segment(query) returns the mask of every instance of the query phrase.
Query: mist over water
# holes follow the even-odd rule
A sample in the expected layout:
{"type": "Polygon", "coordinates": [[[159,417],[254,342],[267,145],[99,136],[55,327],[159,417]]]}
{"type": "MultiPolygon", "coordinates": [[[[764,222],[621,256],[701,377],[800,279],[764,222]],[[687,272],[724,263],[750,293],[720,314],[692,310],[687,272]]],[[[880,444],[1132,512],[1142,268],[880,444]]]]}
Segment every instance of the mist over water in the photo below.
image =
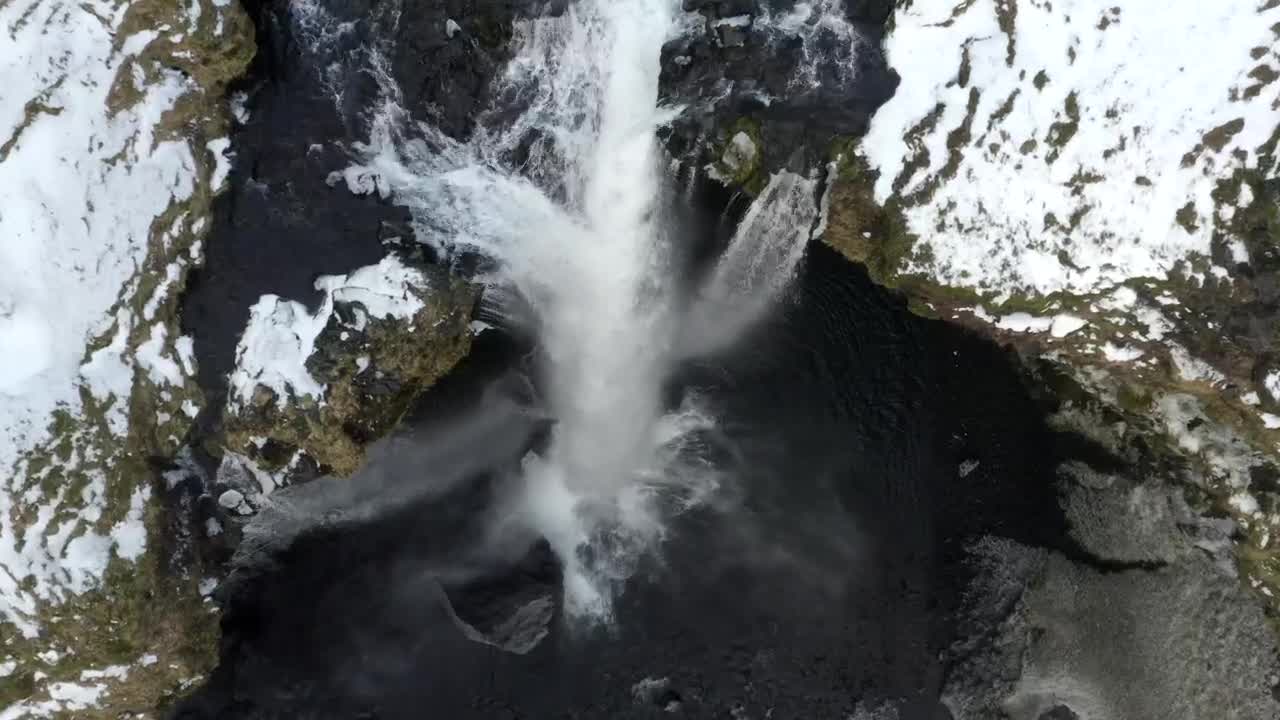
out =
{"type": "Polygon", "coordinates": [[[479,253],[489,261],[481,278],[490,288],[488,313],[531,326],[542,361],[541,400],[556,422],[545,451],[525,457],[518,488],[491,518],[495,538],[524,531],[543,535],[564,564],[566,609],[572,614],[609,619],[613,596],[641,558],[663,538],[665,519],[710,497],[723,479],[699,449],[715,421],[692,395],[673,409],[664,405],[662,386],[680,361],[727,347],[779,296],[794,273],[818,219],[817,180],[784,172],[774,176],[750,209],[718,263],[694,288],[681,287],[684,257],[673,210],[680,201],[655,132],[680,111],[657,105],[661,47],[689,23],[674,0],[578,0],[561,16],[517,23],[513,58],[494,91],[495,102],[470,140],[460,143],[425,123],[412,122],[400,105],[400,93],[373,49],[368,63],[381,88],[381,105],[373,110],[370,141],[358,149],[357,163],[333,178],[357,192],[377,192],[413,209],[416,235],[448,257],[461,252],[479,253]]]}

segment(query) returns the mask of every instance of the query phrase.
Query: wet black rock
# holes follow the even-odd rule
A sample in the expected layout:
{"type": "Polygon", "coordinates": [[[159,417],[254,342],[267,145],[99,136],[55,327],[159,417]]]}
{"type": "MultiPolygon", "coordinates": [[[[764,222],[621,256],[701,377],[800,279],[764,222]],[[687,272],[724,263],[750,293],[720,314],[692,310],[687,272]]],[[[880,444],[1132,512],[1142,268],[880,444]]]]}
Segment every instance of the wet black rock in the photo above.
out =
{"type": "MultiPolygon", "coordinates": [[[[662,55],[661,93],[664,102],[686,108],[671,126],[666,142],[674,155],[700,165],[716,161],[735,133],[744,132],[760,147],[764,172],[785,168],[801,173],[827,162],[834,142],[865,134],[873,112],[893,94],[898,78],[884,60],[881,44],[892,5],[888,0],[864,0],[847,4],[847,10],[826,10],[784,0],[735,0],[731,2],[688,0],[683,7],[692,14],[685,34],[665,45],[662,55]]],[[[734,182],[752,190],[750,178],[734,178],[734,182]]]]}
{"type": "Polygon", "coordinates": [[[513,19],[555,15],[566,9],[567,0],[411,0],[403,4],[392,35],[391,70],[403,93],[404,106],[417,118],[424,120],[456,139],[464,139],[472,133],[477,116],[487,107],[493,76],[504,68],[509,55],[513,19]]]}
{"type": "Polygon", "coordinates": [[[526,654],[547,636],[555,613],[562,600],[560,565],[546,541],[538,541],[517,565],[488,573],[459,583],[444,583],[442,587],[454,619],[467,638],[518,654],[526,654]]]}

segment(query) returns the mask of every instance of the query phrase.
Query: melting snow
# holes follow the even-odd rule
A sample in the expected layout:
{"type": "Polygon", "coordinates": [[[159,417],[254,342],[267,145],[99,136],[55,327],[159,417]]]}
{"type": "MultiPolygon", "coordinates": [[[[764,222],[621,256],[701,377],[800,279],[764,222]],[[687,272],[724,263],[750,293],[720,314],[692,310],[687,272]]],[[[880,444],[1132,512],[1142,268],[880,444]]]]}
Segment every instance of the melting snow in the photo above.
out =
{"type": "Polygon", "coordinates": [[[286,300],[274,295],[265,295],[251,309],[251,316],[237,349],[237,365],[230,378],[235,401],[248,402],[259,385],[270,389],[275,393],[278,405],[283,406],[291,396],[323,399],[325,388],[306,370],[305,361],[314,352],[316,339],[330,319],[335,302],[359,303],[367,314],[379,318],[410,319],[424,306],[413,290],[427,286],[427,278],[418,271],[405,266],[394,256],[389,256],[377,264],[359,269],[349,275],[320,277],[314,286],[325,294],[320,307],[314,315],[301,303],[286,300]]]}
{"type": "Polygon", "coordinates": [[[1218,371],[1204,361],[1194,357],[1183,347],[1175,343],[1169,343],[1170,357],[1179,375],[1183,380],[1194,381],[1203,381],[1211,383],[1219,383],[1225,381],[1225,377],[1218,371]]]}
{"type": "Polygon", "coordinates": [[[1123,346],[1117,346],[1110,342],[1106,342],[1103,347],[1103,352],[1106,359],[1112,362],[1130,362],[1142,357],[1146,353],[1138,348],[1123,346]]]}
{"type": "Polygon", "coordinates": [[[0,367],[0,467],[11,467],[19,452],[45,438],[48,413],[57,405],[77,406],[76,379],[87,341],[101,330],[108,311],[145,256],[151,223],[173,200],[186,198],[193,190],[193,161],[186,143],[155,138],[153,128],[188,87],[176,71],[146,89],[144,101],[111,117],[104,106],[117,70],[152,39],[153,33],[136,34],[115,51],[114,26],[123,16],[111,2],[93,2],[66,6],[56,22],[51,8],[30,21],[20,20],[38,9],[35,0],[20,0],[0,5],[0,25],[9,28],[0,62],[0,83],[6,98],[0,109],[0,163],[0,247],[0,349],[7,359],[0,367]],[[57,59],[69,53],[76,58],[73,66],[57,59]]]}
{"type": "Polygon", "coordinates": [[[1264,381],[1264,385],[1269,395],[1275,400],[1280,401],[1280,371],[1272,371],[1265,376],[1264,381]]]}

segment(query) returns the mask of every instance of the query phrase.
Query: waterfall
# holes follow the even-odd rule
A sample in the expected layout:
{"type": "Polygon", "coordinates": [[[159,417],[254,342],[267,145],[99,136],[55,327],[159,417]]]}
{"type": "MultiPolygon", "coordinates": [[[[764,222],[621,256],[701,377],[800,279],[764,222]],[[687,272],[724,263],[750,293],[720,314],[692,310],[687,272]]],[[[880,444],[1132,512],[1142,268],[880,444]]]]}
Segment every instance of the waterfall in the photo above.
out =
{"type": "Polygon", "coordinates": [[[662,539],[667,518],[709,497],[721,480],[710,463],[698,456],[698,437],[715,423],[693,396],[673,411],[663,405],[660,389],[679,360],[726,347],[779,295],[799,264],[817,216],[816,181],[790,173],[777,173],[750,209],[722,259],[691,301],[675,287],[679,271],[670,208],[681,201],[655,133],[679,111],[657,105],[661,46],[683,27],[677,0],[578,0],[561,16],[517,23],[513,58],[494,89],[495,108],[466,143],[408,119],[389,74],[376,72],[383,87],[383,106],[373,109],[372,138],[358,149],[355,164],[332,177],[357,192],[378,192],[412,208],[418,238],[446,254],[462,250],[478,252],[493,262],[482,281],[522,300],[533,320],[545,367],[545,402],[556,423],[548,449],[524,460],[520,488],[495,518],[495,528],[518,526],[545,536],[564,563],[566,608],[572,614],[608,619],[613,598],[640,558],[662,539]]]}

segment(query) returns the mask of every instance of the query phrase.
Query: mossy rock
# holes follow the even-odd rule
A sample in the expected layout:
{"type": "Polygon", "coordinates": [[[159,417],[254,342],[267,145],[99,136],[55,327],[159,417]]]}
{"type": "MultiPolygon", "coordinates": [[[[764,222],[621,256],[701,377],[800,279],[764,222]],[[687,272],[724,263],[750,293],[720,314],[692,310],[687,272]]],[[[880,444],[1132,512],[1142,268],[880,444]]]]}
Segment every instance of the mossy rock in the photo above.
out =
{"type": "Polygon", "coordinates": [[[423,306],[411,319],[365,317],[358,303],[338,303],[316,342],[316,350],[306,362],[308,372],[327,389],[324,398],[278,398],[272,390],[259,385],[250,401],[233,406],[224,419],[223,444],[226,449],[250,457],[266,470],[275,470],[298,449],[314,460],[322,471],[348,477],[360,467],[368,444],[386,435],[422,395],[469,353],[471,339],[470,320],[476,294],[474,286],[440,272],[429,288],[414,289],[423,306]]]}
{"type": "Polygon", "coordinates": [[[712,149],[715,168],[722,182],[732,187],[738,188],[753,196],[758,196],[768,184],[769,173],[764,164],[764,149],[763,132],[759,121],[749,116],[737,118],[722,134],[712,149]],[[751,143],[749,151],[740,141],[743,136],[751,143]]]}

